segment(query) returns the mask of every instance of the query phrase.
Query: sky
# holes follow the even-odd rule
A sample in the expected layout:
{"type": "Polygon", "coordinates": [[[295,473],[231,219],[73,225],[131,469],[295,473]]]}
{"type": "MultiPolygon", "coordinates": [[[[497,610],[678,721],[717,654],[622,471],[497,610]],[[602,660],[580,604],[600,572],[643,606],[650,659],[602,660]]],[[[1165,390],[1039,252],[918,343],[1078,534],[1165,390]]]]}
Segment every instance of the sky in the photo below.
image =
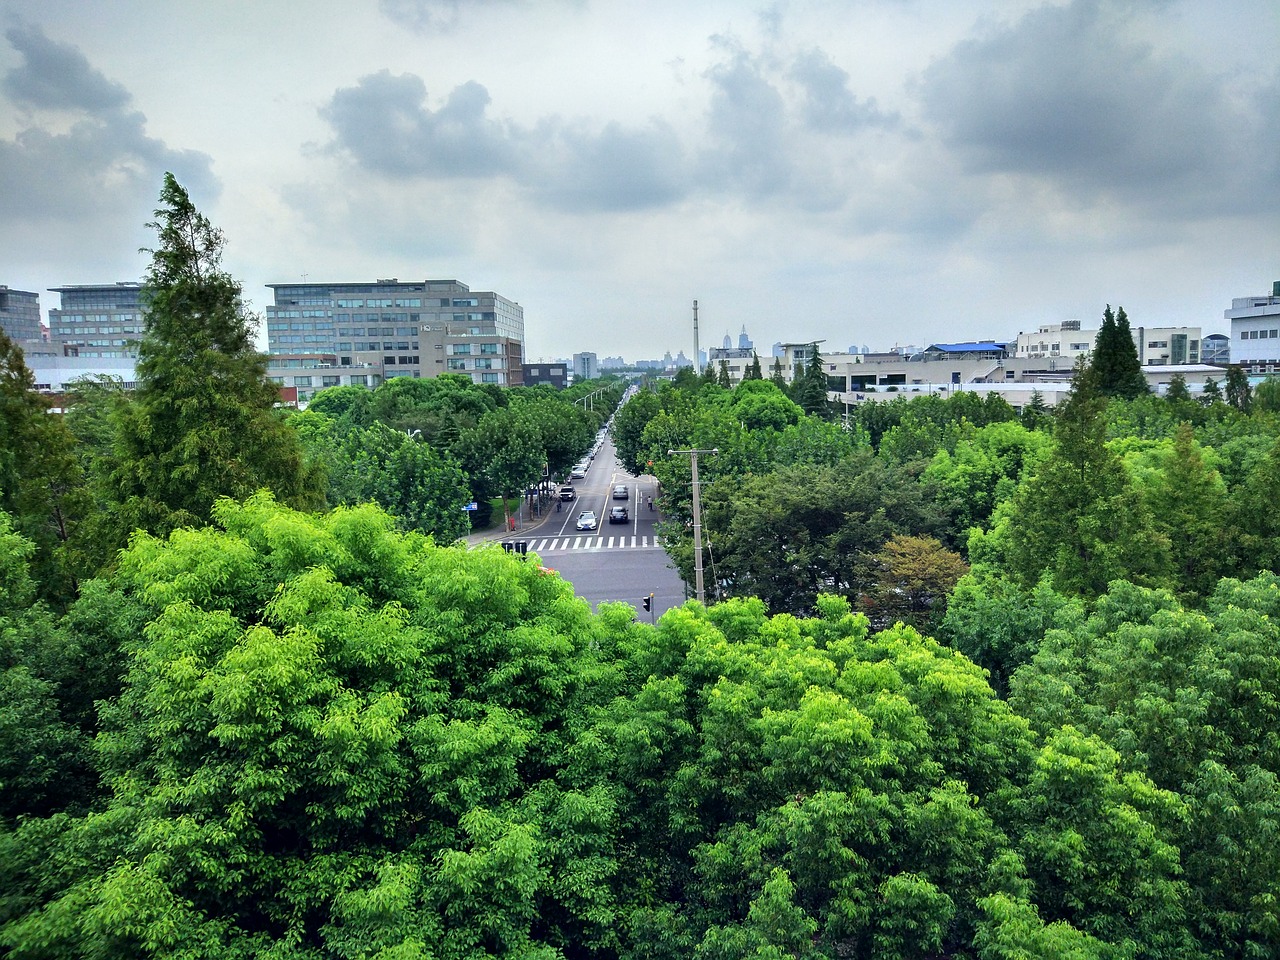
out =
{"type": "Polygon", "coordinates": [[[523,305],[528,359],[553,359],[584,351],[634,360],[693,350],[692,305],[697,299],[702,348],[746,329],[764,355],[775,341],[823,341],[825,351],[1006,338],[1069,318],[1097,322],[1107,304],[1124,306],[1134,326],[1189,325],[1224,333],[1231,298],[1269,293],[1280,272],[1280,8],[1274,0],[787,0],[761,4],[731,0],[225,0],[0,0],[0,285],[40,292],[43,310],[58,304],[48,287],[142,279],[163,175],[170,170],[226,238],[224,262],[258,312],[270,299],[269,282],[455,279],[523,305]]]}

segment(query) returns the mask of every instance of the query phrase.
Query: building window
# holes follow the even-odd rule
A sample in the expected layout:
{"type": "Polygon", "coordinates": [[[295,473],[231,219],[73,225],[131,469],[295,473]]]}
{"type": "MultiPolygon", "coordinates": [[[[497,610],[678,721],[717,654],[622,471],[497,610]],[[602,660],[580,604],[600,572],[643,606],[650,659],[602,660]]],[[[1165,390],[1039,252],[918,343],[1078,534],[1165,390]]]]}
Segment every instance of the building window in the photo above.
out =
{"type": "Polygon", "coordinates": [[[465,370],[467,367],[467,361],[464,359],[456,359],[450,358],[447,365],[449,370],[465,370]]]}
{"type": "Polygon", "coordinates": [[[367,386],[368,380],[367,375],[352,375],[350,378],[350,385],[367,386]]]}
{"type": "Polygon", "coordinates": [[[497,373],[483,373],[481,376],[481,383],[493,383],[495,384],[500,383],[500,375],[497,373]]]}
{"type": "Polygon", "coordinates": [[[454,344],[451,352],[455,355],[471,355],[471,345],[465,343],[463,344],[454,344]]]}
{"type": "Polygon", "coordinates": [[[312,377],[308,376],[295,376],[293,379],[295,387],[310,387],[312,384],[312,377]]]}
{"type": "Polygon", "coordinates": [[[480,343],[480,354],[498,355],[499,351],[499,343],[480,343]]]}

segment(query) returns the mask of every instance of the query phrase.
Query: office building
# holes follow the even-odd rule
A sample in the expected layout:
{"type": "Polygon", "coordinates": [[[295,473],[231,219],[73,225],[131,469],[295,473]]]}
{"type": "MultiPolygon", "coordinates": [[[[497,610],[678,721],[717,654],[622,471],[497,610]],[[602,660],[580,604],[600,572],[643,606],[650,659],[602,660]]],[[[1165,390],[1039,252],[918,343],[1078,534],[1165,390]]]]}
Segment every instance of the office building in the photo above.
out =
{"type": "Polygon", "coordinates": [[[39,295],[36,293],[10,289],[7,285],[0,285],[0,328],[12,341],[40,341],[42,337],[39,295]]]}
{"type": "Polygon", "coordinates": [[[572,355],[572,376],[575,381],[592,380],[599,378],[599,366],[597,354],[593,352],[581,352],[572,355]]]}
{"type": "Polygon", "coordinates": [[[144,311],[140,301],[142,286],[136,282],[120,282],[112,284],[64,286],[50,289],[61,296],[60,307],[49,309],[49,333],[51,343],[60,345],[65,356],[87,359],[109,359],[136,358],[145,326],[144,311]]]}
{"type": "Polygon", "coordinates": [[[299,386],[299,399],[305,401],[317,388],[354,383],[373,387],[395,376],[434,377],[446,372],[464,374],[478,384],[520,386],[524,347],[523,307],[493,292],[476,292],[455,279],[400,282],[393,278],[369,282],[267,284],[275,296],[266,313],[270,375],[284,387],[299,386]]]}

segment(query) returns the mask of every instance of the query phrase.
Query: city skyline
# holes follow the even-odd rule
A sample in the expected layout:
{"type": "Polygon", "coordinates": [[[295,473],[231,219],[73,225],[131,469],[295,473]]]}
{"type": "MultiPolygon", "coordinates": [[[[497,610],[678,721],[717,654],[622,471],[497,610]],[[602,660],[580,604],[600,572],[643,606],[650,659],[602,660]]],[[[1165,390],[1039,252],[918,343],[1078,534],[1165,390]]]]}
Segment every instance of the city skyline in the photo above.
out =
{"type": "Polygon", "coordinates": [[[1193,2],[1137,3],[1124,0],[983,4],[793,2],[779,5],[654,3],[641,11],[612,2],[317,2],[301,20],[280,3],[139,3],[112,10],[61,0],[2,0],[0,56],[0,174],[5,178],[3,254],[10,288],[40,292],[46,313],[52,286],[140,279],[163,171],[172,170],[227,239],[226,265],[260,315],[270,301],[266,285],[306,279],[462,276],[525,307],[528,357],[567,357],[581,350],[643,358],[692,348],[691,301],[699,300],[703,347],[746,324],[758,344],[811,339],[879,346],[1015,334],[1049,321],[1098,319],[1106,303],[1123,304],[1135,322],[1227,330],[1222,314],[1233,298],[1267,291],[1280,272],[1280,76],[1245,40],[1280,35],[1280,11],[1262,0],[1213,9],[1193,2]]]}

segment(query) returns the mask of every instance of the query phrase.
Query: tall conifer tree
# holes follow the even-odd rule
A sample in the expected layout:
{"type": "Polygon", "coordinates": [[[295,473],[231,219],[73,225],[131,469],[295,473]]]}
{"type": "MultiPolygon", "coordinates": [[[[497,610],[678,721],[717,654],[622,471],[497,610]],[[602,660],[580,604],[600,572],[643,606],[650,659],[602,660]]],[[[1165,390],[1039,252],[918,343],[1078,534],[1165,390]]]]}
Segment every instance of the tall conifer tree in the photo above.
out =
{"type": "Polygon", "coordinates": [[[301,508],[319,505],[319,487],[307,470],[296,436],[275,409],[279,389],[266,379],[266,358],[255,349],[238,282],[220,267],[225,237],[196,207],[172,174],[166,174],[154,223],[159,238],[145,280],[146,331],[139,347],[138,391],[119,419],[110,481],[118,507],[113,524],[116,544],[135,527],[162,535],[179,526],[205,524],[215,501],[221,497],[244,498],[265,487],[284,503],[301,508]]]}

